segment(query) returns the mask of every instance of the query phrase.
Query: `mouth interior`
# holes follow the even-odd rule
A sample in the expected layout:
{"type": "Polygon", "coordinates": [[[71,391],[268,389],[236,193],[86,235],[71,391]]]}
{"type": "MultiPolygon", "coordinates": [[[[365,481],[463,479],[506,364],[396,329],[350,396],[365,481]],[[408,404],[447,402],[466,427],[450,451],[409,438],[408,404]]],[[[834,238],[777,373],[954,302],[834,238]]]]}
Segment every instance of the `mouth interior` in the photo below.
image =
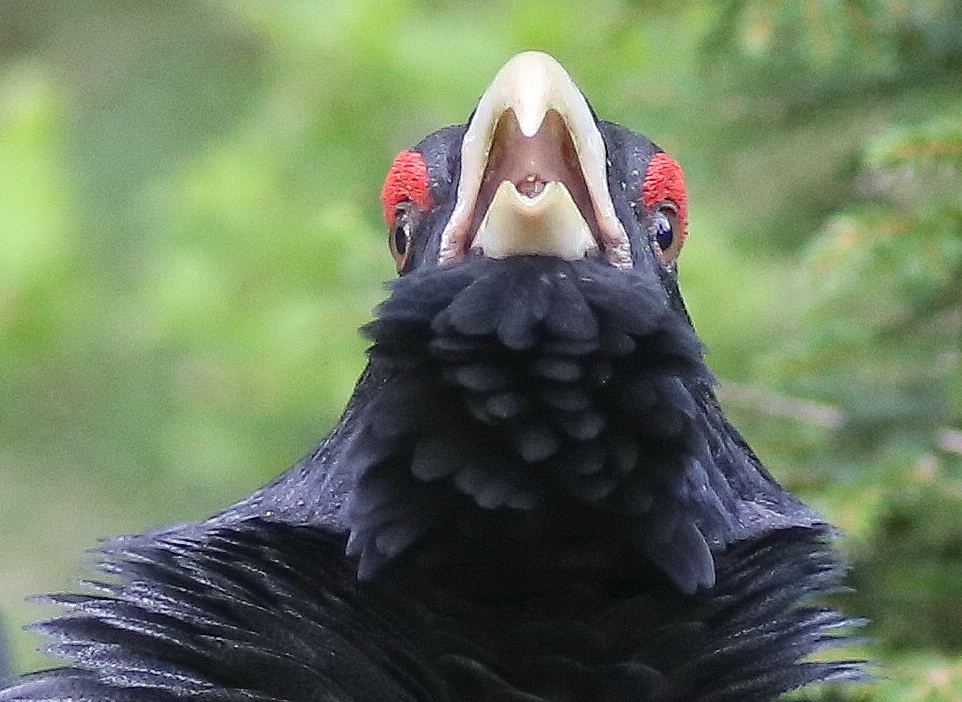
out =
{"type": "Polygon", "coordinates": [[[548,110],[538,132],[530,137],[523,135],[514,109],[508,108],[500,117],[494,131],[467,238],[469,249],[500,184],[506,181],[513,183],[518,193],[533,200],[538,198],[550,181],[564,184],[589,227],[600,249],[603,242],[586,181],[571,134],[561,114],[553,109],[548,110]]]}

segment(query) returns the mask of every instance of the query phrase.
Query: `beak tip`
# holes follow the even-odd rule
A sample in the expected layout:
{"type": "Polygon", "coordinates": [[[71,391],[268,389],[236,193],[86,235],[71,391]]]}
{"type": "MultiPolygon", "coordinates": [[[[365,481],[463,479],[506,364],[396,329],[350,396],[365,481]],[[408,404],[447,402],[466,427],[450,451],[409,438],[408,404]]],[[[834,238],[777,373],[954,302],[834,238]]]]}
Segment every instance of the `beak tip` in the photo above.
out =
{"type": "Polygon", "coordinates": [[[536,51],[526,51],[515,55],[500,69],[489,89],[502,99],[505,107],[514,109],[522,133],[529,138],[537,134],[542,124],[547,111],[561,101],[565,84],[572,82],[570,76],[560,63],[547,53],[536,51]]]}

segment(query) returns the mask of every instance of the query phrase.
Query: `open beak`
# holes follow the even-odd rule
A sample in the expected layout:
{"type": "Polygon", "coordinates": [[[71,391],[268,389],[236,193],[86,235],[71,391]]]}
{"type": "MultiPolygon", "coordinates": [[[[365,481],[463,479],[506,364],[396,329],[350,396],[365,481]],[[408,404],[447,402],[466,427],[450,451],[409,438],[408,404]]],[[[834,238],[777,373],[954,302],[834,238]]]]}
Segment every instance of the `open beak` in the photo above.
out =
{"type": "Polygon", "coordinates": [[[514,57],[500,70],[482,97],[466,131],[461,148],[461,171],[454,210],[441,236],[440,263],[460,260],[470,250],[497,259],[520,255],[546,255],[573,261],[600,251],[613,266],[631,268],[630,248],[625,230],[615,214],[607,184],[605,144],[587,102],[562,66],[548,54],[526,51],[514,57]]]}

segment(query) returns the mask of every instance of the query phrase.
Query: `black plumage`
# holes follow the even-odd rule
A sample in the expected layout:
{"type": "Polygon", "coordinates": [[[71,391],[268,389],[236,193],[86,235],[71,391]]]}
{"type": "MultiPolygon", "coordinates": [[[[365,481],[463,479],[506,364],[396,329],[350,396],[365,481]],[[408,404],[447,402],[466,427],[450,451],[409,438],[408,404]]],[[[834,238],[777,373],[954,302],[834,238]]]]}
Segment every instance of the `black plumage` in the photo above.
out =
{"type": "Polygon", "coordinates": [[[173,700],[182,698],[228,700],[537,700],[762,701],[809,681],[851,678],[852,664],[796,662],[824,645],[846,623],[836,612],[799,603],[800,599],[834,590],[841,573],[819,530],[787,529],[740,543],[718,556],[716,587],[691,595],[639,572],[635,578],[611,579],[598,569],[560,580],[552,571],[532,569],[519,589],[518,575],[451,587],[460,578],[476,578],[476,572],[414,578],[400,571],[381,581],[358,582],[353,561],[344,557],[344,539],[324,530],[252,519],[236,526],[212,528],[189,538],[175,535],[107,546],[104,567],[116,583],[96,585],[97,594],[51,597],[69,613],[36,627],[54,639],[48,650],[74,660],[75,668],[29,676],[0,695],[3,700],[173,700]]]}
{"type": "Polygon", "coordinates": [[[504,529],[512,550],[527,548],[534,560],[547,543],[566,537],[551,533],[555,519],[538,516],[591,506],[624,521],[641,552],[652,558],[686,593],[713,583],[711,549],[771,529],[776,520],[795,526],[813,526],[819,519],[767,475],[718,411],[699,342],[685,316],[677,314],[659,280],[588,259],[574,262],[530,255],[496,262],[482,257],[400,278],[365,332],[372,338],[370,377],[381,386],[360,411],[361,429],[348,456],[357,484],[348,502],[349,552],[361,556],[361,577],[367,577],[431,529],[457,533],[458,549],[475,532],[504,529]]]}
{"type": "MultiPolygon", "coordinates": [[[[102,550],[106,582],[90,584],[92,594],[52,596],[68,612],[37,626],[71,667],[26,676],[0,692],[0,702],[52,700],[410,700],[762,702],[813,681],[858,678],[856,663],[806,661],[809,655],[839,640],[847,620],[810,600],[838,589],[843,569],[831,547],[832,528],[775,482],[717,406],[703,352],[678,293],[674,261],[666,250],[683,221],[665,216],[667,205],[646,191],[660,151],[652,142],[619,126],[597,121],[551,58],[525,53],[502,69],[527,92],[531,73],[548,75],[559,98],[545,108],[544,121],[567,126],[562,136],[524,135],[516,146],[538,154],[507,207],[492,186],[513,179],[498,156],[514,143],[492,135],[480,161],[471,153],[471,141],[515,114],[518,126],[530,119],[523,104],[485,116],[485,99],[468,125],[440,130],[403,156],[400,183],[385,185],[386,211],[401,275],[364,332],[373,342],[368,365],[339,424],[318,448],[274,482],[210,520],[107,541],[102,550]],[[488,224],[470,208],[511,219],[513,210],[544,201],[560,227],[590,233],[582,256],[569,242],[485,239],[491,252],[470,244],[488,224]],[[604,173],[591,169],[600,147],[604,173]]],[[[504,89],[498,77],[487,95],[504,89]]]]}

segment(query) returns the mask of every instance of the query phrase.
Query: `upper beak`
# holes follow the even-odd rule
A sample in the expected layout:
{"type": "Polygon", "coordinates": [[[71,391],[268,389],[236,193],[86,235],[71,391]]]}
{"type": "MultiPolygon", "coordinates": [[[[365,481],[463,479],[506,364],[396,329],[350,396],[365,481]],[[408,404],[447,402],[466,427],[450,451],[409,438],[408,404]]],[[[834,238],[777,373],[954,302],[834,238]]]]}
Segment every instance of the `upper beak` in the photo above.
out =
{"type": "Polygon", "coordinates": [[[466,131],[461,148],[461,171],[454,210],[441,236],[440,263],[461,259],[471,249],[495,259],[518,255],[545,255],[575,261],[599,249],[614,266],[631,267],[630,249],[624,228],[615,214],[607,184],[605,144],[589,105],[562,66],[548,54],[526,51],[514,57],[500,70],[482,97],[466,131]]]}

